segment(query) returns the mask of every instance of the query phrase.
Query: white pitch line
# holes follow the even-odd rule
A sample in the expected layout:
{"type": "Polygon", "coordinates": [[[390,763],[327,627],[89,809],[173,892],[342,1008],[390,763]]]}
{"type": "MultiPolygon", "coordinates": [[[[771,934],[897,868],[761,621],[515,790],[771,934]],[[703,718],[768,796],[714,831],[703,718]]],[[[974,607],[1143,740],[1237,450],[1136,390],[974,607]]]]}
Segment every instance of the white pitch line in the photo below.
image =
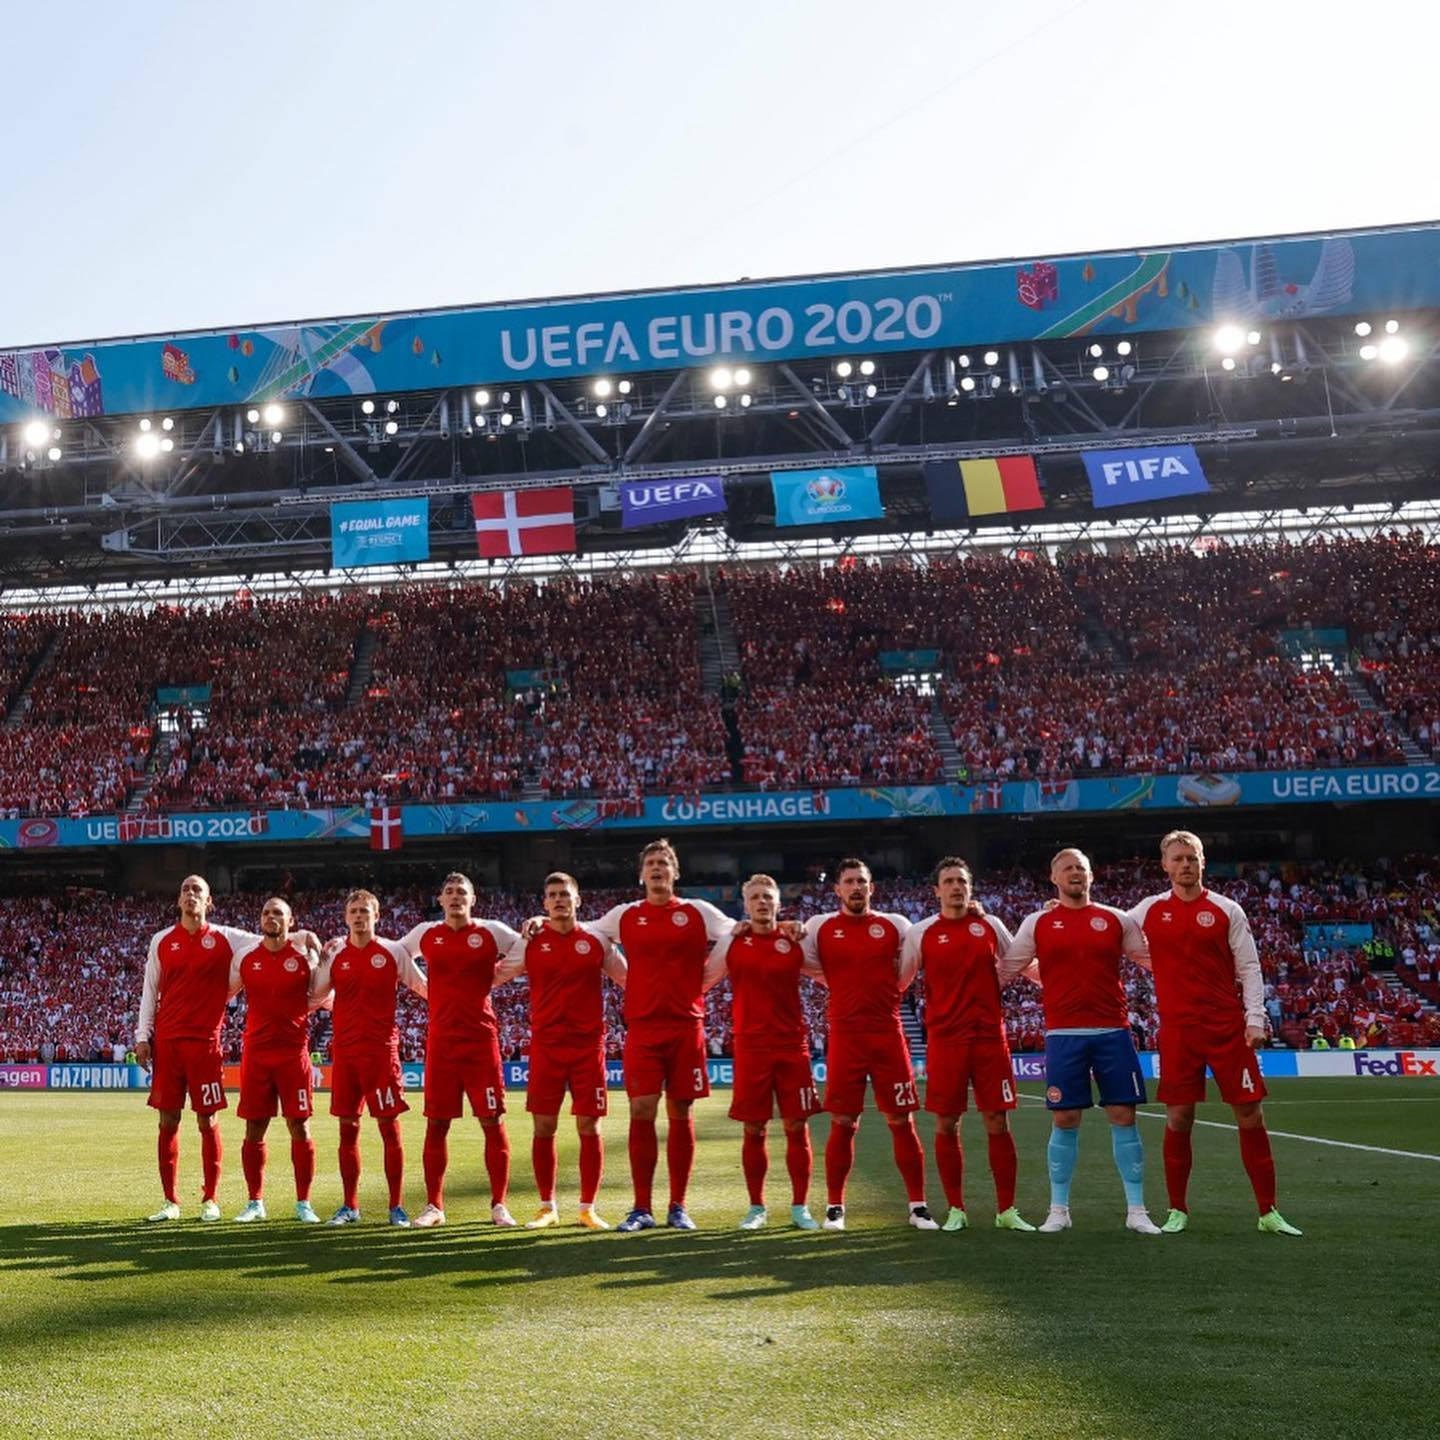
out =
{"type": "MultiPolygon", "coordinates": [[[[1381,1147],[1270,1129],[1268,1133],[1273,1137],[1292,1139],[1334,1147],[1440,1163],[1440,1155],[1381,1147]]],[[[1236,1131],[1240,1127],[1228,1123],[1197,1119],[1194,1123],[1200,1126],[1236,1131]]],[[[1165,1112],[1137,1108],[1137,1114],[1150,1118],[1165,1119],[1165,1112]]],[[[1037,1097],[1022,1096],[1023,1099],[1031,1099],[1038,1103],[1045,1103],[1037,1097]]]]}
{"type": "MultiPolygon", "coordinates": [[[[1267,1131],[1272,1138],[1286,1138],[1334,1147],[1440,1163],[1440,1155],[1381,1147],[1270,1129],[1267,1131]]],[[[1228,1123],[1197,1119],[1194,1123],[1201,1126],[1236,1131],[1240,1127],[1228,1123]]],[[[1138,1114],[1151,1118],[1166,1119],[1164,1112],[1137,1109],[1138,1114]]]]}

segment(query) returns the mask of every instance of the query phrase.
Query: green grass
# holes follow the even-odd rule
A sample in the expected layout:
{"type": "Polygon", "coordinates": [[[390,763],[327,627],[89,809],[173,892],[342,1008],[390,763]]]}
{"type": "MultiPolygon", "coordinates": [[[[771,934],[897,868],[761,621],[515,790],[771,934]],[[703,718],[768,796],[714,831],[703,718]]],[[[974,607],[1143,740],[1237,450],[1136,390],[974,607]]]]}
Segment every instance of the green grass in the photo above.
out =
{"type": "MultiPolygon", "coordinates": [[[[156,1205],[151,1114],[137,1095],[56,1093],[0,1097],[0,1435],[255,1436],[736,1437],[1162,1436],[1394,1436],[1433,1433],[1440,1389],[1434,1280],[1440,1163],[1276,1139],[1282,1211],[1307,1232],[1299,1242],[1258,1235],[1233,1133],[1197,1128],[1190,1233],[1148,1241],[1122,1230],[1122,1198],[1099,1115],[1086,1118],[1074,1191],[1075,1231],[1052,1237],[996,1233],[983,1139],[967,1125],[970,1233],[924,1236],[907,1228],[883,1124],[872,1113],[863,1124],[847,1234],[803,1235],[782,1227],[743,1237],[732,1228],[745,1209],[737,1130],[719,1093],[700,1108],[694,1235],[496,1232],[488,1223],[477,1126],[453,1133],[448,1226],[432,1232],[386,1228],[377,1141],[367,1121],[362,1226],[335,1232],[290,1222],[288,1148],[278,1120],[272,1130],[270,1223],[202,1227],[194,1220],[198,1147],[192,1126],[181,1133],[185,1221],[154,1229],[135,1219],[156,1205]]],[[[1272,1128],[1440,1155],[1440,1097],[1422,1081],[1273,1081],[1272,1128]]],[[[1043,1109],[1031,1101],[1017,1114],[1021,1211],[1038,1221],[1046,1204],[1043,1109]]],[[[623,1102],[611,1120],[602,1213],[618,1221],[627,1197],[623,1102]]],[[[517,1215],[532,1210],[528,1118],[511,1115],[517,1215]]],[[[337,1204],[333,1124],[319,1119],[318,1210],[337,1204]]],[[[1143,1120],[1152,1211],[1165,1213],[1159,1120],[1143,1120]]],[[[238,1122],[226,1115],[226,1217],[242,1204],[238,1122]]],[[[420,1121],[407,1116],[408,1200],[420,1204],[420,1121]]],[[[783,1219],[788,1199],[779,1134],[772,1138],[771,1210],[783,1219]]],[[[573,1219],[574,1133],[561,1141],[562,1206],[573,1219]]]]}

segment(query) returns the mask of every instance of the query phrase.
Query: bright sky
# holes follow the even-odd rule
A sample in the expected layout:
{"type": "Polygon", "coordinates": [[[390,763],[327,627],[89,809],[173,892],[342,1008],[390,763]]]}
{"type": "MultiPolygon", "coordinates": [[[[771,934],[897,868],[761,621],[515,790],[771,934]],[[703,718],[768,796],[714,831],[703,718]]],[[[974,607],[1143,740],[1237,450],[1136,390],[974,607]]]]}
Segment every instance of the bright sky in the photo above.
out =
{"type": "Polygon", "coordinates": [[[0,268],[0,346],[606,290],[1203,240],[1440,218],[1440,170],[1433,158],[1433,13],[1421,3],[1235,0],[1181,6],[1156,0],[1029,0],[1023,5],[954,0],[791,0],[767,4],[458,0],[252,0],[244,6],[189,0],[80,0],[65,7],[7,8],[5,242],[0,268]]]}

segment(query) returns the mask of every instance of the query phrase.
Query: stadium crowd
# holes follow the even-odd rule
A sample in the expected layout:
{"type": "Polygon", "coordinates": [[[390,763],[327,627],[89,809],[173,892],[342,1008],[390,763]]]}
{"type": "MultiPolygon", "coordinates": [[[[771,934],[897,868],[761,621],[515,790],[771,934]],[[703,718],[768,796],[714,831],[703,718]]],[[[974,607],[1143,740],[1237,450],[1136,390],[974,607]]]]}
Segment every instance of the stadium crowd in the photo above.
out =
{"type": "MultiPolygon", "coordinates": [[[[1243,866],[1214,885],[1246,908],[1260,949],[1273,1042],[1304,1046],[1317,1032],[1333,1043],[1347,1034],[1359,1044],[1440,1044],[1440,1016],[1422,1009],[1423,991],[1440,973],[1440,874],[1424,856],[1394,866],[1328,865],[1243,866]],[[1375,932],[1370,951],[1318,947],[1306,928],[1337,922],[1369,924],[1375,932]],[[1397,970],[1407,983],[1386,984],[1375,961],[1397,970]]],[[[74,888],[61,895],[8,899],[0,907],[0,1062],[113,1059],[124,1055],[133,1032],[148,937],[174,921],[173,898],[130,898],[74,888]]],[[[1052,893],[1042,874],[1013,870],[978,876],[978,897],[1012,931],[1052,893]]],[[[1140,860],[1098,867],[1096,900],[1126,908],[1164,887],[1154,865],[1140,860]]],[[[528,990],[523,980],[494,992],[502,1055],[519,1060],[529,1052],[528,990]]],[[[1038,991],[1019,980],[1006,989],[1006,1023],[1012,1048],[1020,1052],[1044,1048],[1038,991]]],[[[874,907],[918,920],[936,909],[932,888],[924,879],[879,880],[874,907]]],[[[437,914],[433,898],[415,889],[383,895],[382,933],[397,937],[437,914]]],[[[325,935],[342,934],[342,891],[296,892],[289,896],[299,923],[325,935]]],[[[1136,1042],[1153,1049],[1157,1030],[1152,984],[1145,972],[1127,964],[1125,980],[1136,1042]]],[[[518,927],[536,908],[535,896],[488,890],[479,896],[476,914],[518,927]]],[[[733,1053],[729,989],[725,980],[708,995],[707,1034],[712,1055],[733,1053]]],[[[425,1004],[402,990],[399,1000],[402,1053],[407,1061],[424,1059],[425,1004]]],[[[835,907],[830,887],[818,880],[786,889],[784,914],[802,920],[835,907]]],[[[805,980],[801,994],[814,1053],[823,1055],[827,1041],[824,988],[805,980]]],[[[217,907],[216,922],[252,928],[265,897],[257,892],[226,895],[217,907]]],[[[624,1038],[623,997],[606,981],[609,1054],[618,1058],[624,1038]]],[[[230,1007],[223,1038],[228,1059],[238,1059],[244,1015],[243,994],[230,1007]]],[[[635,895],[630,890],[590,892],[582,915],[594,918],[635,895]]],[[[324,1055],[329,1045],[329,1016],[321,1011],[312,1020],[312,1050],[324,1055]]],[[[923,975],[905,1003],[923,1028],[925,1000],[923,975]]]]}
{"type": "Polygon", "coordinates": [[[0,734],[0,810],[8,814],[81,815],[121,808],[279,808],[538,796],[636,806],[647,792],[686,795],[729,783],[767,788],[932,783],[945,778],[940,746],[948,724],[965,779],[1063,781],[1079,775],[1404,764],[1406,741],[1440,754],[1440,551],[1415,534],[1277,544],[999,555],[718,571],[711,582],[732,615],[740,672],[720,695],[702,688],[698,615],[708,608],[697,572],[499,585],[428,586],[257,599],[243,595],[220,606],[88,612],[0,619],[0,692],[11,710],[28,680],[30,704],[0,734]],[[159,690],[208,686],[208,700],[160,704],[159,690]]]}

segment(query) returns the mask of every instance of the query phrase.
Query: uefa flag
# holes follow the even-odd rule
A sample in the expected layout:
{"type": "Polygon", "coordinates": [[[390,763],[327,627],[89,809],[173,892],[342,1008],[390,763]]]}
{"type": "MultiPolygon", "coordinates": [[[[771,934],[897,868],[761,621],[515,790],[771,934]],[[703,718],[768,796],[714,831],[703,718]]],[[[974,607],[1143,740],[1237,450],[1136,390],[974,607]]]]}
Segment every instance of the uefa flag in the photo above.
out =
{"type": "Polygon", "coordinates": [[[478,551],[481,558],[497,558],[523,555],[573,553],[577,550],[572,486],[557,486],[518,491],[510,490],[472,494],[472,503],[478,551]]]}
{"type": "Polygon", "coordinates": [[[1026,454],[971,460],[926,462],[923,469],[932,515],[939,524],[957,523],[973,517],[1041,509],[1045,503],[1041,493],[1034,459],[1026,454]]]}

